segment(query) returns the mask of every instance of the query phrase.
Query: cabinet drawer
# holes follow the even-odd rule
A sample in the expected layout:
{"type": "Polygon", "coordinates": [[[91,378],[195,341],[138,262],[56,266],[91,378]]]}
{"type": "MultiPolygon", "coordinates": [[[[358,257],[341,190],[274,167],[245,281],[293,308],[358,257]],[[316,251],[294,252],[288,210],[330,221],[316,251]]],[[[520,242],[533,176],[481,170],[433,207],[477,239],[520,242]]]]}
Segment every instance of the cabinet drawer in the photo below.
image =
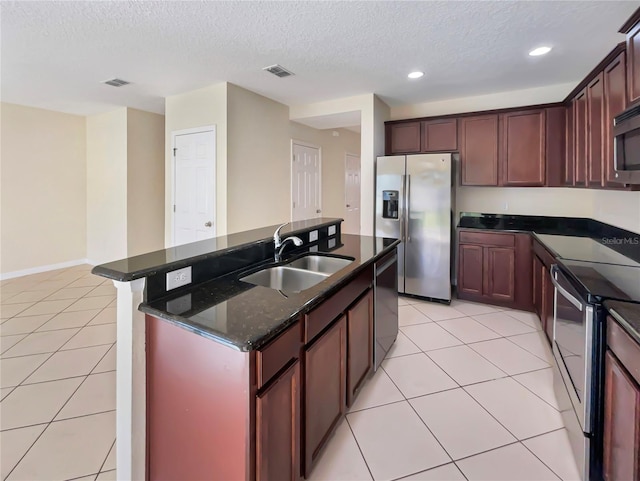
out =
{"type": "Polygon", "coordinates": [[[373,264],[357,275],[354,279],[335,294],[327,299],[317,308],[305,315],[303,339],[304,344],[308,344],[334,320],[341,314],[366,290],[372,286],[373,278],[373,264]]]}
{"type": "Polygon", "coordinates": [[[515,234],[502,234],[482,232],[460,231],[459,236],[459,243],[463,243],[495,246],[508,247],[515,247],[515,234]]]}
{"type": "Polygon", "coordinates": [[[277,374],[290,360],[299,358],[301,344],[301,323],[298,321],[265,347],[256,353],[256,377],[257,389],[261,388],[269,382],[273,376],[277,374]]]}

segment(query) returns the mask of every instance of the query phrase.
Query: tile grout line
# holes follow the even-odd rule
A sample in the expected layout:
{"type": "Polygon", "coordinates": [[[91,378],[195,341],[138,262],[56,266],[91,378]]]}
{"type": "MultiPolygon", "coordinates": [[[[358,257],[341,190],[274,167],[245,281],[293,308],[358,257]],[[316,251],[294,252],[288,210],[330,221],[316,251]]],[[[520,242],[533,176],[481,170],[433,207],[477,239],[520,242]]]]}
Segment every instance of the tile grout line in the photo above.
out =
{"type": "Polygon", "coordinates": [[[99,470],[98,471],[98,475],[101,473],[103,468],[106,463],[106,461],[108,458],[111,452],[115,447],[117,441],[117,437],[113,442],[104,459],[100,466],[99,470]]]}
{"type": "Polygon", "coordinates": [[[372,473],[368,463],[356,436],[346,414],[345,415],[345,421],[357,446],[363,460],[371,478],[371,480],[375,480],[375,478],[372,473]]]}

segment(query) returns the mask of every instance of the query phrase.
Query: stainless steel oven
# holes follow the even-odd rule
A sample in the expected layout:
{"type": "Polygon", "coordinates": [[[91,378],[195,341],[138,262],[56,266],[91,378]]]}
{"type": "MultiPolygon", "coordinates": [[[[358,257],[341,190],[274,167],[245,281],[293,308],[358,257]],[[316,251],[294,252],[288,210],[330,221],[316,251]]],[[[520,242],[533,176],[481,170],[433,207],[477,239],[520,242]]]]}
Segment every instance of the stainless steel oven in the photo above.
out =
{"type": "Polygon", "coordinates": [[[594,306],[583,299],[566,275],[554,264],[551,268],[552,281],[555,287],[554,306],[554,327],[552,348],[561,381],[555,383],[556,393],[577,463],[584,480],[590,480],[590,457],[592,437],[594,430],[594,410],[592,405],[594,397],[594,357],[596,337],[594,328],[595,314],[594,306]],[[561,402],[567,398],[569,402],[561,402]]]}

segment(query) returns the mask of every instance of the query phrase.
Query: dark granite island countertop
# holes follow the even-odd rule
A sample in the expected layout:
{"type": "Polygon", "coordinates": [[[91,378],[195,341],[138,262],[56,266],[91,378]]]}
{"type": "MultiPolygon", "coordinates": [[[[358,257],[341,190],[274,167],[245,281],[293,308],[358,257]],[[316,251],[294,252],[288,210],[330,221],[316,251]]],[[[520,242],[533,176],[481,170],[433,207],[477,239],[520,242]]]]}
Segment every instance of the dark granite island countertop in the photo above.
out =
{"type": "MultiPolygon", "coordinates": [[[[240,271],[236,271],[193,287],[189,291],[171,295],[140,305],[139,310],[165,320],[203,336],[213,339],[237,350],[246,351],[254,350],[266,344],[298,319],[300,315],[309,311],[335,293],[374,261],[393,251],[400,241],[395,239],[343,234],[335,238],[325,239],[314,245],[294,251],[283,263],[307,253],[317,253],[354,259],[350,264],[309,289],[296,293],[285,292],[244,282],[238,279],[256,270],[256,266],[240,271]]],[[[261,269],[274,264],[271,260],[261,263],[261,269]]]]}

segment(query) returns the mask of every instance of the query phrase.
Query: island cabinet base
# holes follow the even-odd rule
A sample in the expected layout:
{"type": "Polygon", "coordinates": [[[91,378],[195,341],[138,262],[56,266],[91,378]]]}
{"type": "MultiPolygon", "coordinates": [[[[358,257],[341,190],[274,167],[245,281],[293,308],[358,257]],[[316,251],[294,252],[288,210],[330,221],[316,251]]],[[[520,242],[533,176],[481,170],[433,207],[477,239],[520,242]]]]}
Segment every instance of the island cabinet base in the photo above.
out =
{"type": "Polygon", "coordinates": [[[256,350],[243,352],[159,318],[146,315],[147,407],[147,480],[270,481],[297,481],[309,475],[336,427],[368,378],[373,366],[373,265],[366,267],[351,280],[297,320],[276,337],[256,350]]]}

